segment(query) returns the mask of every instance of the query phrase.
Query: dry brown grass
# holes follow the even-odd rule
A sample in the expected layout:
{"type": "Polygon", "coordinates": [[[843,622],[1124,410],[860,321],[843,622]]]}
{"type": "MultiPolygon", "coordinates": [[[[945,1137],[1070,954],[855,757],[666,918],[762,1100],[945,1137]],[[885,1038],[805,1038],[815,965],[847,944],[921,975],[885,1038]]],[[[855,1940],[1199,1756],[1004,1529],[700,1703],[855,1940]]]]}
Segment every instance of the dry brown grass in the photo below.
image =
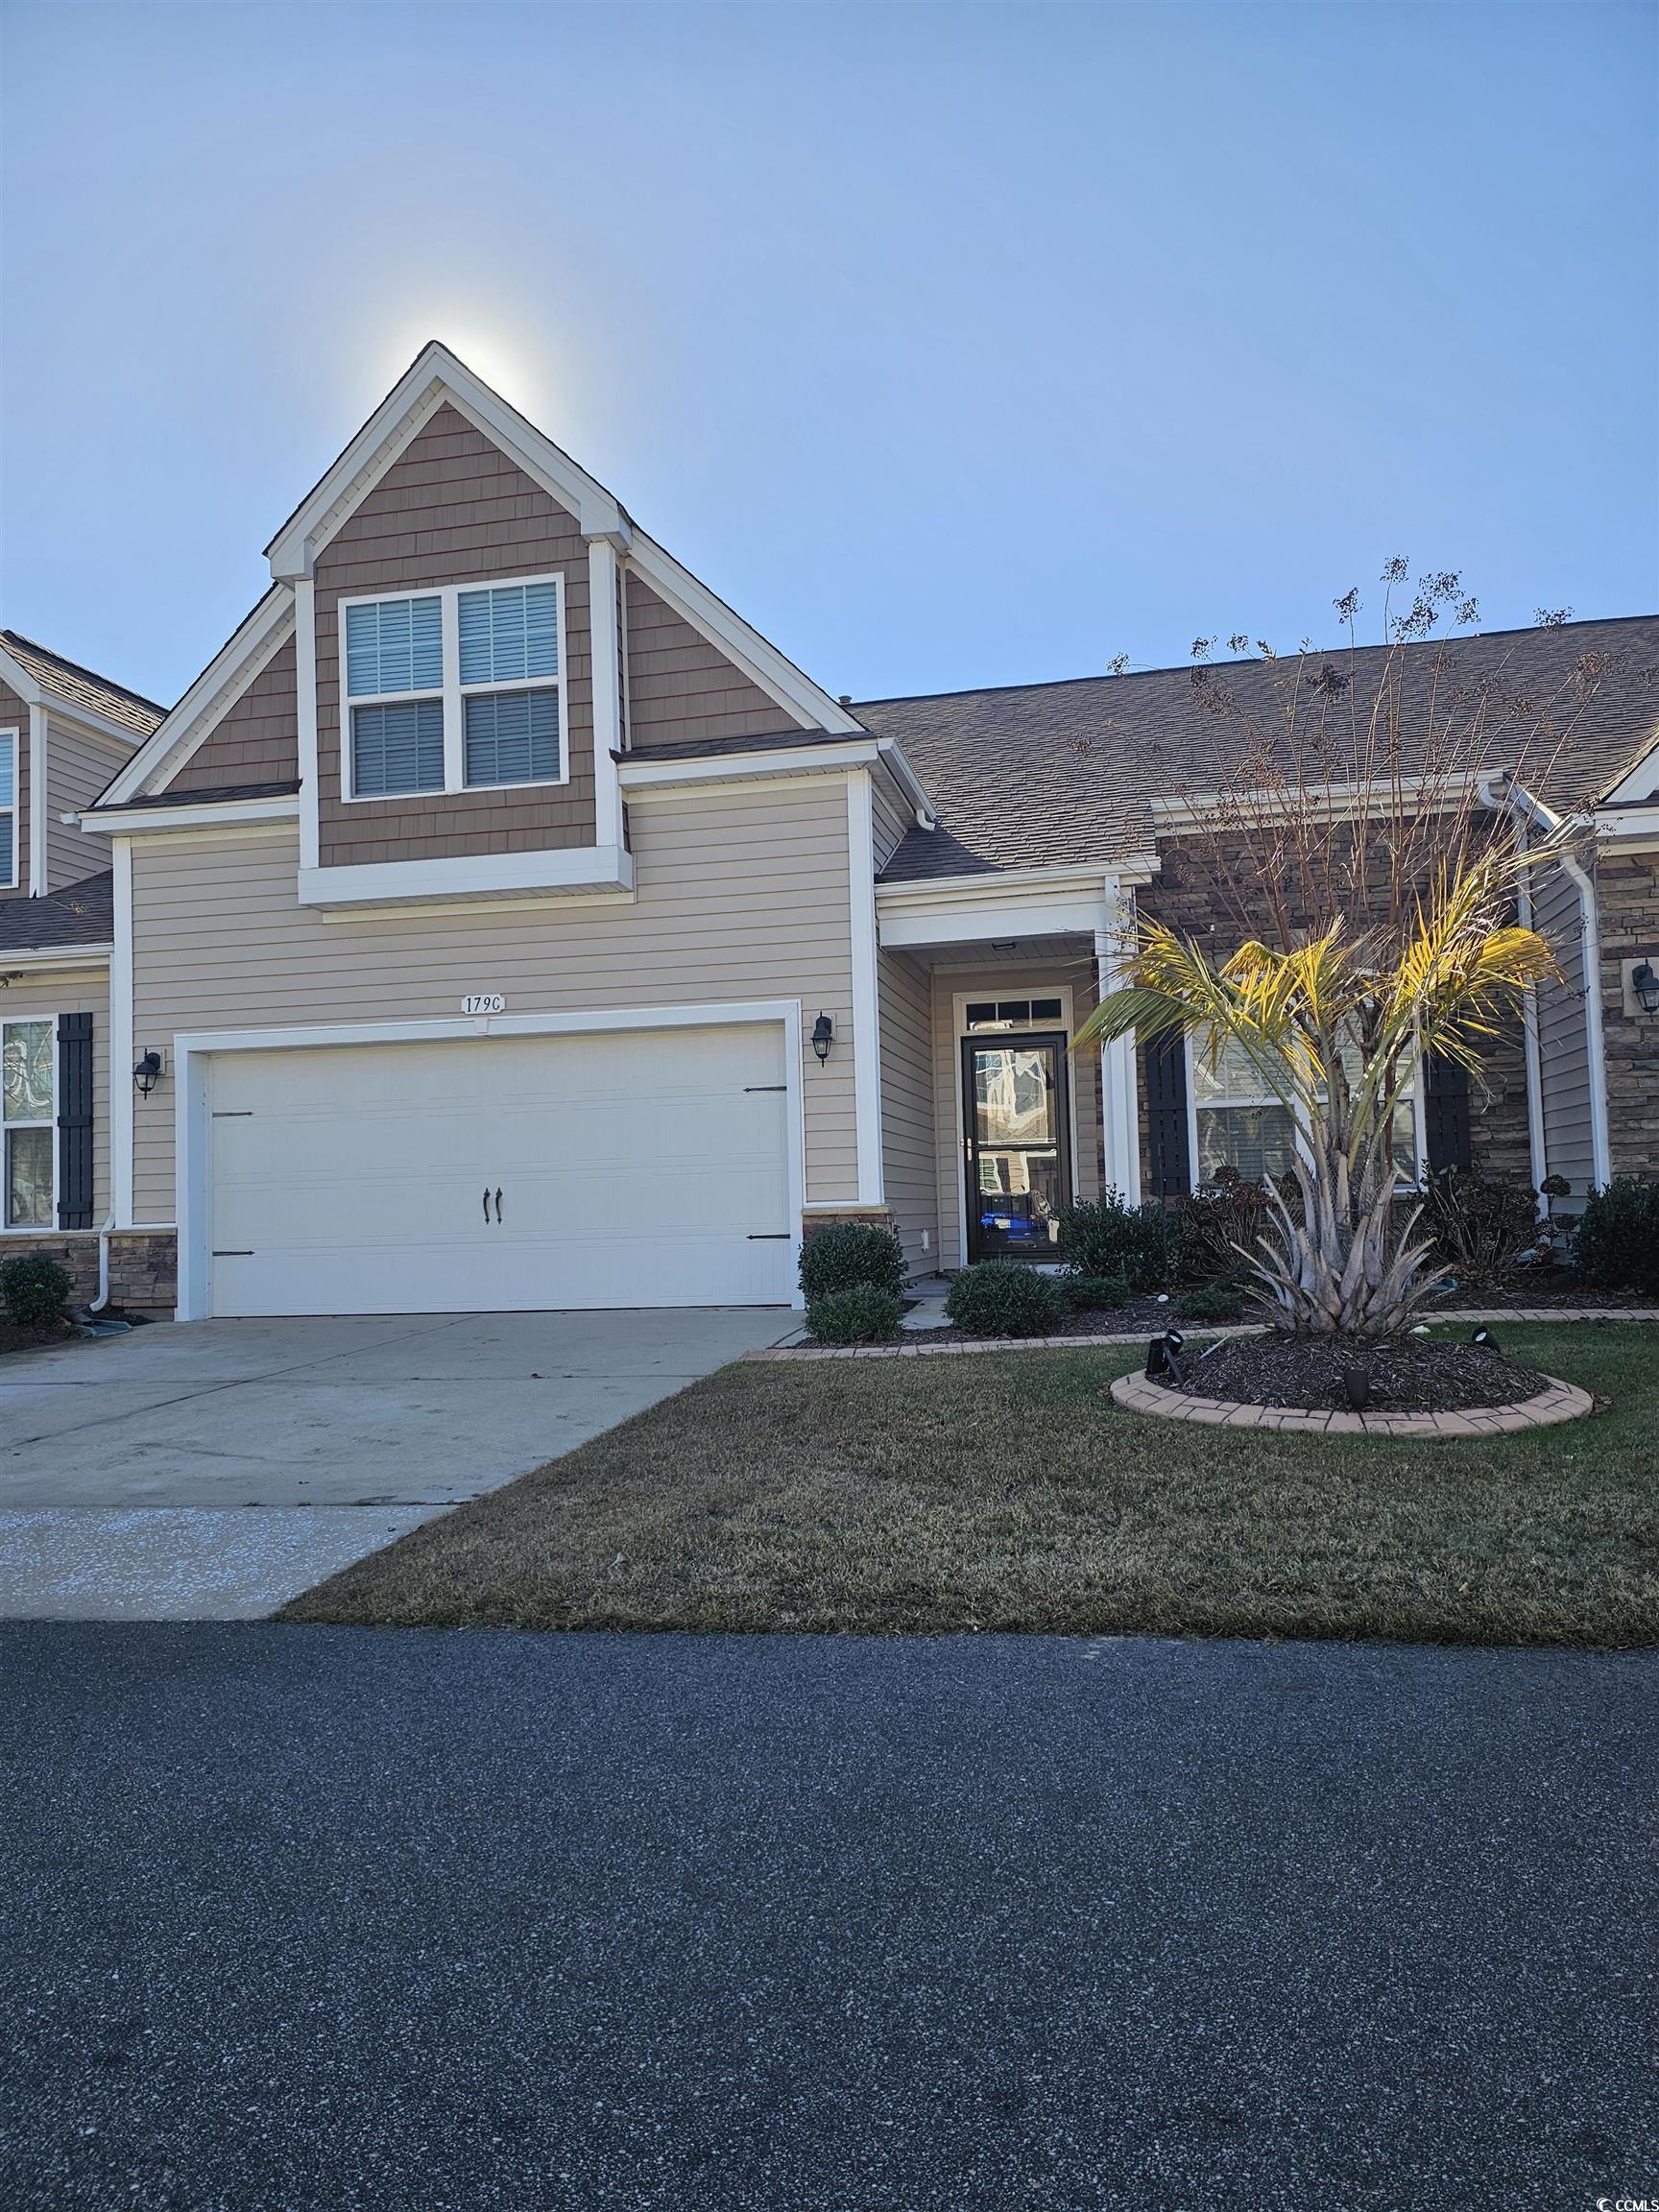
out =
{"type": "Polygon", "coordinates": [[[633,1629],[936,1631],[976,1629],[1249,1635],[1623,1647],[1654,1643],[1659,1625],[1659,1330],[1627,1324],[1506,1328],[1504,1349],[1612,1402],[1584,1423],[1525,1436],[1433,1445],[1191,1431],[1117,1411],[1103,1393],[1132,1353],[1068,1351],[930,1359],[733,1365],[550,1465],[416,1530],[292,1602],[280,1617],[295,1622],[633,1629]]]}

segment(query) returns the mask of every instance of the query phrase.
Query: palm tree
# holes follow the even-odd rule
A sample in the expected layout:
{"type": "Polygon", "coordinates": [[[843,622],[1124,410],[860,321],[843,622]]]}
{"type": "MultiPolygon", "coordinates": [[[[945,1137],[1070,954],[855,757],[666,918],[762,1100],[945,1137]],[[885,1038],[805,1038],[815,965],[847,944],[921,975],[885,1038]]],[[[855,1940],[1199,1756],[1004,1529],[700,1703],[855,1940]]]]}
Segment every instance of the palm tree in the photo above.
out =
{"type": "Polygon", "coordinates": [[[1517,881],[1526,869],[1557,856],[1552,846],[1492,845],[1476,856],[1461,852],[1432,867],[1411,905],[1390,923],[1354,933],[1341,919],[1307,941],[1278,951],[1253,940],[1218,963],[1156,921],[1142,922],[1120,986],[1106,996],[1076,1032],[1076,1049],[1132,1035],[1144,1042],[1186,1032],[1214,1066],[1225,1048],[1242,1055],[1292,1117],[1299,1135],[1290,1169],[1297,1204],[1267,1179],[1268,1229],[1248,1260],[1274,1324],[1289,1334],[1380,1337],[1401,1331],[1435,1284],[1427,1239],[1414,1239],[1420,1203],[1402,1218],[1392,1143],[1395,1113],[1423,1055],[1442,1054],[1476,1074],[1503,1019],[1515,1013],[1526,991],[1556,973],[1543,938],[1511,921],[1517,881]]]}

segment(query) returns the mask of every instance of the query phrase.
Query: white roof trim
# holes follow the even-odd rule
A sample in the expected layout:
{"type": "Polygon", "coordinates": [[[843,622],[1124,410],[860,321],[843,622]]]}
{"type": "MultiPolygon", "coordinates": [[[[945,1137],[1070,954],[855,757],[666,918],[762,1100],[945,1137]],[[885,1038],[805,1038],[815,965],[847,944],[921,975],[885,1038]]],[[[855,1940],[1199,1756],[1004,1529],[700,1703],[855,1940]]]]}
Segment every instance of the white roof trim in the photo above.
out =
{"type": "Polygon", "coordinates": [[[1159,871],[1159,857],[1149,853],[1093,867],[1028,868],[876,882],[878,905],[894,905],[954,902],[976,904],[1000,899],[1013,902],[1037,889],[1056,894],[1111,892],[1122,884],[1147,881],[1159,871]]]}
{"type": "Polygon", "coordinates": [[[58,947],[15,948],[0,951],[0,976],[25,972],[105,968],[108,965],[113,949],[111,943],[58,947]]]}
{"type": "Polygon", "coordinates": [[[170,713],[108,785],[91,811],[162,790],[286,642],[294,627],[294,598],[290,587],[274,585],[197,679],[170,713]]]}
{"type": "Polygon", "coordinates": [[[131,751],[149,741],[131,727],[116,722],[84,705],[66,699],[44,685],[4,647],[0,644],[0,678],[28,705],[43,708],[49,715],[71,721],[100,736],[117,740],[131,751]]]}
{"type": "Polygon", "coordinates": [[[1659,800],[1659,740],[1654,740],[1647,749],[1599,798],[1599,805],[1659,800]]]}
{"type": "Polygon", "coordinates": [[[123,835],[150,831],[172,832],[195,829],[298,820],[301,801],[297,793],[266,795],[245,799],[204,799],[199,803],[171,803],[146,808],[141,805],[96,805],[81,813],[81,827],[94,832],[123,835]]]}
{"type": "Polygon", "coordinates": [[[266,548],[275,581],[291,582],[311,574],[318,555],[443,402],[449,401],[577,519],[586,538],[610,538],[645,582],[803,726],[850,733],[863,729],[857,720],[653,541],[636,529],[615,497],[439,343],[428,345],[266,548]]]}
{"type": "Polygon", "coordinates": [[[684,759],[661,757],[640,760],[625,753],[616,757],[619,782],[624,791],[635,796],[656,789],[673,789],[716,782],[839,772],[883,764],[902,798],[912,806],[920,827],[933,828],[932,801],[894,739],[877,738],[862,730],[845,742],[792,745],[787,742],[737,752],[703,755],[688,743],[684,759]]]}

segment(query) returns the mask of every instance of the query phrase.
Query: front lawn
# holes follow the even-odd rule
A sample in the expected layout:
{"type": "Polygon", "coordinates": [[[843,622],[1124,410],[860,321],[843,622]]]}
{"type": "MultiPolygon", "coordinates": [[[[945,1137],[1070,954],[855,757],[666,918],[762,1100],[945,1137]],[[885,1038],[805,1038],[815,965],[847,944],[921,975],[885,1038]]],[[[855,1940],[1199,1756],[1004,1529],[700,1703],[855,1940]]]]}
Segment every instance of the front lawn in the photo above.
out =
{"type": "Polygon", "coordinates": [[[416,1530],[292,1602],[279,1617],[292,1622],[628,1629],[936,1631],[976,1629],[1634,1646],[1659,1642],[1659,1329],[1630,1323],[1505,1327],[1504,1351],[1611,1402],[1580,1424],[1493,1440],[1423,1444],[1193,1430],[1118,1411],[1105,1395],[1108,1381],[1139,1361],[1132,1348],[730,1366],[557,1461],[416,1530]]]}

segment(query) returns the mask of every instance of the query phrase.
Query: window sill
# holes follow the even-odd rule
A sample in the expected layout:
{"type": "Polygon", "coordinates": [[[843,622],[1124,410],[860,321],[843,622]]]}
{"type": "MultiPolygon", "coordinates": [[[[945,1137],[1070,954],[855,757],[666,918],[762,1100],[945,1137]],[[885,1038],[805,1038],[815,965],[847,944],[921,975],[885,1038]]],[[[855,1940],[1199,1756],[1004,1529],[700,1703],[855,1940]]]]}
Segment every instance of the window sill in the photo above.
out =
{"type": "Polygon", "coordinates": [[[631,895],[634,889],[633,856],[621,847],[606,846],[436,859],[300,868],[298,902],[306,906],[346,909],[400,904],[412,902],[606,893],[631,895]]]}

